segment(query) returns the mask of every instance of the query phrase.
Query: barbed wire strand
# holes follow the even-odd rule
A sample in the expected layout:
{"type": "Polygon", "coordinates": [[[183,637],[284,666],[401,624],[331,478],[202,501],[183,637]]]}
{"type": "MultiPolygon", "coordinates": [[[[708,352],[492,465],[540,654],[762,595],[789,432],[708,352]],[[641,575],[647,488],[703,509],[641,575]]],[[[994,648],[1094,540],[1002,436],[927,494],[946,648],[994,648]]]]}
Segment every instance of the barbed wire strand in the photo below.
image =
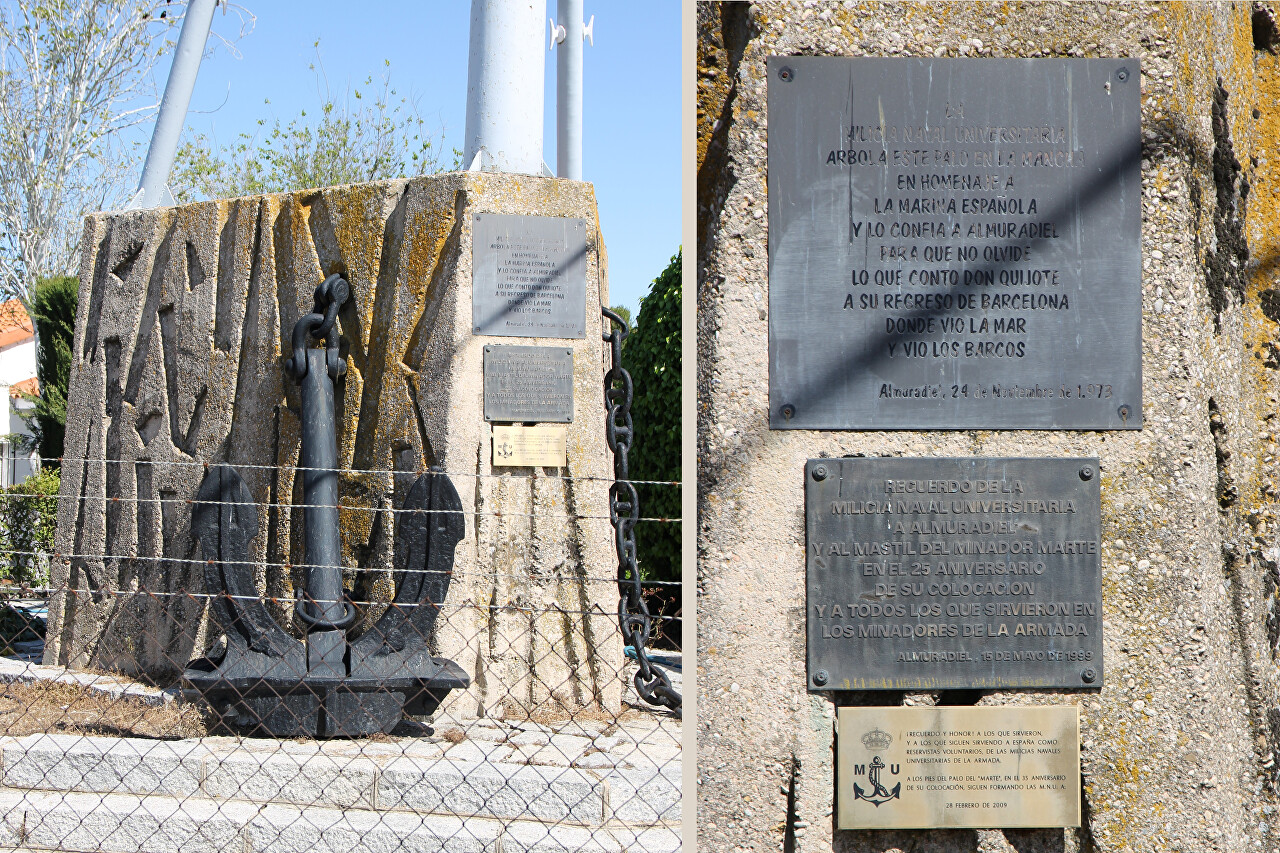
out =
{"type": "MultiPolygon", "coordinates": [[[[438,611],[452,610],[456,611],[467,610],[487,611],[498,610],[513,610],[519,612],[598,616],[616,620],[616,612],[604,609],[601,605],[590,605],[589,609],[566,608],[557,604],[537,606],[512,601],[486,604],[471,602],[459,602],[439,604],[425,601],[396,604],[390,601],[363,600],[346,598],[345,600],[356,606],[397,608],[408,611],[423,607],[438,611]]],[[[135,589],[110,591],[85,589],[67,586],[44,588],[50,600],[55,595],[124,598],[178,598],[196,601],[206,601],[220,599],[267,603],[289,608],[293,607],[298,599],[273,596],[236,595],[228,592],[214,593],[188,591],[176,592],[155,591],[142,587],[135,589]]],[[[683,617],[657,615],[650,618],[674,621],[683,617]]]]}
{"type": "MultiPolygon", "coordinates": [[[[0,549],[0,556],[9,555],[36,559],[46,558],[67,563],[74,560],[112,562],[164,562],[191,565],[204,565],[247,566],[267,568],[300,569],[315,564],[248,560],[222,560],[187,558],[153,555],[66,554],[58,552],[49,552],[0,549]]],[[[555,576],[476,571],[461,571],[453,570],[442,572],[430,569],[417,569],[365,568],[342,566],[344,570],[378,573],[391,572],[408,575],[421,574],[456,577],[478,577],[489,578],[502,577],[519,580],[588,581],[606,583],[617,583],[616,578],[574,574],[555,576]]],[[[648,585],[662,585],[679,586],[682,581],[644,581],[648,585]]]]}
{"type": "MultiPolygon", "coordinates": [[[[137,465],[198,467],[207,468],[218,465],[247,470],[292,471],[296,472],[337,470],[339,474],[364,474],[406,476],[420,476],[431,471],[427,469],[419,470],[320,468],[280,464],[273,465],[249,463],[215,462],[204,462],[196,460],[162,460],[110,458],[68,456],[54,457],[14,457],[18,462],[36,458],[43,464],[49,462],[64,464],[68,462],[137,465]]],[[[536,473],[537,468],[550,466],[534,466],[535,473],[524,475],[513,473],[483,473],[471,471],[433,471],[455,477],[489,478],[498,479],[527,479],[613,483],[614,478],[591,475],[553,475],[536,473]]],[[[682,481],[650,480],[624,480],[636,485],[682,486],[682,481]]]]}
{"type": "MultiPolygon", "coordinates": [[[[519,517],[568,520],[611,520],[611,516],[539,512],[526,513],[503,510],[464,510],[368,506],[339,503],[337,510],[342,511],[401,514],[450,514],[477,517],[519,517]]],[[[192,498],[151,498],[124,496],[78,495],[75,500],[85,502],[135,503],[140,504],[206,504],[218,506],[250,506],[268,508],[303,509],[328,506],[302,503],[215,501],[198,501],[192,498]]],[[[0,492],[0,500],[66,500],[62,495],[0,492]]],[[[636,521],[667,523],[681,523],[681,518],[643,517],[636,521]]]]}

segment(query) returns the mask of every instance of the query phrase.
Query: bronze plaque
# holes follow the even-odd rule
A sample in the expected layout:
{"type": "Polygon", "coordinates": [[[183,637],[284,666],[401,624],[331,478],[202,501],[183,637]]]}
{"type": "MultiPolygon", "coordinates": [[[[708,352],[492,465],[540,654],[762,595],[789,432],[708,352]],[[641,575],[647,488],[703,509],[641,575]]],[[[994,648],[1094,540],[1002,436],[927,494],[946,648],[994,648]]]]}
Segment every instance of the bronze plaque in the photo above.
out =
{"type": "Polygon", "coordinates": [[[808,674],[810,690],[931,690],[955,688],[1097,688],[1103,684],[1099,464],[1097,458],[839,458],[808,461],[805,492],[808,674]]]}
{"type": "Polygon", "coordinates": [[[493,431],[493,449],[492,464],[496,467],[526,466],[531,467],[567,467],[567,428],[563,426],[516,426],[494,426],[493,431]]]}
{"type": "Polygon", "coordinates": [[[573,352],[568,348],[541,346],[511,346],[489,345],[484,347],[483,370],[484,416],[488,422],[570,423],[573,419],[573,352]]]}
{"type": "Polygon", "coordinates": [[[1080,826],[1080,772],[1078,712],[1076,706],[846,707],[839,708],[837,746],[837,829],[928,828],[1032,828],[1080,826]]]}

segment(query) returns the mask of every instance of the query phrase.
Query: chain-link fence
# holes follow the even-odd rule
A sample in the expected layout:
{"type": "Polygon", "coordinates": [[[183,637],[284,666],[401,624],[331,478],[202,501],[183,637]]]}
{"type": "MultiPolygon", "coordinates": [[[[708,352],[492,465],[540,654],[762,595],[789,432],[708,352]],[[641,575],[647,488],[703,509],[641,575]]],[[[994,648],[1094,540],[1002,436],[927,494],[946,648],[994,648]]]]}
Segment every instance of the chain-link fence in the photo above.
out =
{"type": "MultiPolygon", "coordinates": [[[[0,848],[82,851],[550,851],[679,850],[680,713],[640,698],[636,671],[649,666],[679,690],[678,582],[642,584],[642,601],[656,603],[646,649],[626,645],[618,611],[585,597],[567,602],[564,591],[618,587],[619,578],[570,564],[563,578],[530,578],[518,566],[488,582],[494,594],[485,602],[448,596],[455,537],[496,519],[439,498],[445,472],[422,472],[424,499],[393,510],[396,564],[388,570],[343,569],[342,618],[316,626],[323,603],[307,591],[307,566],[237,559],[230,533],[247,527],[248,516],[285,508],[204,487],[195,495],[124,498],[177,524],[206,525],[196,553],[97,553],[55,553],[49,541],[15,531],[4,538],[0,587],[0,848]],[[148,561],[163,564],[163,573],[142,569],[148,561]]],[[[4,491],[3,517],[33,525],[50,509],[50,495],[4,491]]],[[[543,524],[602,518],[583,509],[543,524]]],[[[674,521],[636,516],[637,527],[674,521]]],[[[212,466],[203,482],[221,481],[220,466],[212,466]]],[[[521,474],[458,475],[522,480],[521,474]]],[[[82,469],[112,462],[80,459],[82,469]]]]}

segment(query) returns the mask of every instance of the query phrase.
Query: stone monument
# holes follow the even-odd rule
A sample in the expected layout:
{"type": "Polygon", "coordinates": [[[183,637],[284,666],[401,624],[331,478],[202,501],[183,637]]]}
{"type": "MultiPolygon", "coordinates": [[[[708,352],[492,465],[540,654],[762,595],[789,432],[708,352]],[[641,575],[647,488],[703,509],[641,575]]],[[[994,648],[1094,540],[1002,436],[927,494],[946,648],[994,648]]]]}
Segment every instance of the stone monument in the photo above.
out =
{"type": "Polygon", "coordinates": [[[298,385],[285,377],[289,331],[311,308],[313,290],[329,275],[342,274],[352,293],[338,315],[345,372],[336,389],[341,555],[348,597],[373,602],[371,617],[391,599],[395,517],[416,477],[436,465],[455,482],[466,518],[448,593],[435,624],[431,653],[457,662],[472,684],[451,694],[445,708],[459,714],[520,714],[537,705],[618,707],[622,686],[607,491],[611,470],[604,430],[600,306],[607,303],[607,263],[589,183],[494,173],[469,172],[88,217],[86,221],[58,530],[46,662],[170,681],[218,638],[209,630],[202,555],[192,530],[191,502],[209,464],[237,468],[258,510],[258,528],[249,545],[259,592],[276,621],[296,632],[294,598],[302,583],[302,490],[298,385]],[[562,361],[571,352],[572,418],[559,420],[563,449],[554,468],[495,464],[483,386],[485,345],[553,346],[562,361]],[[518,217],[575,232],[578,292],[555,294],[557,283],[510,266],[482,319],[472,285],[494,288],[494,277],[473,276],[473,266],[493,263],[502,245],[474,241],[486,218],[518,217]],[[545,301],[575,297],[573,327],[475,330],[504,316],[539,318],[545,301]]]}
{"type": "MultiPolygon", "coordinates": [[[[868,851],[1275,850],[1280,730],[1276,513],[1280,489],[1275,417],[1280,380],[1280,289],[1276,275],[1278,34],[1273,3],[935,5],[908,3],[706,3],[698,8],[699,466],[699,843],[704,850],[868,851]],[[1115,326],[1081,363],[1113,371],[1126,350],[1142,365],[1116,373],[1141,400],[1092,398],[1089,417],[1028,423],[974,417],[962,386],[984,388],[988,403],[1042,410],[1083,398],[1007,379],[955,379],[879,380],[907,393],[857,399],[862,383],[888,363],[888,351],[859,349],[843,334],[864,315],[839,305],[802,307],[773,293],[777,261],[800,270],[824,248],[860,273],[866,243],[812,245],[810,258],[786,256],[789,196],[774,183],[793,176],[775,158],[775,140],[806,131],[843,157],[813,172],[843,180],[844,221],[898,221],[897,201],[975,197],[947,187],[859,196],[860,151],[903,151],[902,175],[944,145],[937,128],[960,124],[961,103],[947,100],[894,145],[875,137],[877,91],[886,115],[939,95],[939,88],[916,85],[916,72],[939,62],[988,63],[990,95],[1014,104],[1029,91],[1014,66],[1045,64],[1108,62],[1109,72],[1070,97],[1113,98],[1133,84],[1141,146],[1132,165],[1140,216],[1071,251],[1103,251],[1103,243],[1128,234],[1107,280],[1138,298],[1095,319],[1115,326]],[[1098,460],[1101,666],[1075,686],[893,684],[894,690],[815,689],[806,641],[817,617],[807,589],[806,493],[816,467],[883,463],[855,457],[908,457],[936,468],[941,459],[1098,460]],[[881,820],[913,783],[892,773],[897,728],[873,706],[958,707],[977,721],[1014,720],[1025,706],[1072,706],[1079,719],[1080,818],[1045,813],[1041,830],[993,815],[980,828],[908,829],[937,823],[881,820]],[[910,68],[845,75],[839,91],[807,124],[777,109],[778,86],[799,86],[817,63],[866,61],[895,56],[910,68]],[[792,368],[824,347],[856,366],[808,397],[817,414],[772,392],[801,387],[792,368]],[[862,744],[837,735],[837,709],[860,712],[862,744]],[[842,114],[870,103],[871,119],[835,126],[842,114]],[[847,796],[859,801],[862,818],[836,813],[847,796]],[[894,215],[877,214],[875,203],[893,196],[894,215]],[[891,402],[910,417],[879,418],[891,402]]],[[[984,243],[923,233],[900,235],[865,268],[872,281],[830,280],[811,267],[807,297],[840,286],[854,296],[921,290],[874,282],[876,270],[922,269],[924,251],[984,243]]],[[[902,329],[880,329],[875,341],[928,343],[928,363],[939,368],[932,342],[967,339],[927,334],[907,305],[902,329]]],[[[917,169],[918,173],[1012,175],[1012,167],[974,168],[917,169]]],[[[1054,107],[1052,126],[1073,126],[1077,111],[1054,107]]],[[[993,140],[992,150],[1027,146],[1025,136],[993,140]]],[[[1061,86],[1032,105],[1065,104],[1061,86]]],[[[948,794],[937,792],[916,801],[934,807],[948,794]]],[[[891,601],[872,587],[864,604],[891,601]]],[[[938,642],[936,654],[969,654],[938,642]]],[[[1093,226],[1081,211],[1073,233],[1093,226]]],[[[996,673],[1018,678],[1017,663],[996,673]]],[[[1026,337],[1027,353],[1046,339],[1026,337]]]]}

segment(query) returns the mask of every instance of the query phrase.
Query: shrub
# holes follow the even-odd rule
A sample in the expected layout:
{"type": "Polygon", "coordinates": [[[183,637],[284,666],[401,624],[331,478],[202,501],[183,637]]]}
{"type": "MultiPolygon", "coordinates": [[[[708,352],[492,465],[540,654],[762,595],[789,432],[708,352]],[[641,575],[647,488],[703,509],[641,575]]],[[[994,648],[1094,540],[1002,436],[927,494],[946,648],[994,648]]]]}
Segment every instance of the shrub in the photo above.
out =
{"type": "Polygon", "coordinates": [[[29,397],[35,404],[34,410],[23,417],[34,436],[35,447],[48,464],[56,467],[63,452],[67,396],[78,294],[78,281],[75,277],[61,276],[38,280],[33,297],[33,316],[37,340],[37,372],[39,380],[39,395],[29,397]]]}
{"type": "Polygon", "coordinates": [[[8,565],[0,565],[0,579],[39,586],[48,583],[48,561],[53,548],[60,480],[59,471],[55,468],[45,468],[20,483],[5,489],[0,510],[0,548],[11,553],[8,565]]]}
{"type": "MultiPolygon", "coordinates": [[[[625,339],[623,363],[634,379],[635,395],[632,411],[635,432],[630,461],[630,477],[635,480],[679,481],[681,476],[681,253],[677,252],[661,275],[653,281],[648,295],[643,298],[634,331],[625,339]]],[[[670,522],[642,522],[636,526],[637,554],[643,580],[679,581],[681,577],[681,488],[668,485],[637,486],[641,517],[675,519],[670,522]]]]}

